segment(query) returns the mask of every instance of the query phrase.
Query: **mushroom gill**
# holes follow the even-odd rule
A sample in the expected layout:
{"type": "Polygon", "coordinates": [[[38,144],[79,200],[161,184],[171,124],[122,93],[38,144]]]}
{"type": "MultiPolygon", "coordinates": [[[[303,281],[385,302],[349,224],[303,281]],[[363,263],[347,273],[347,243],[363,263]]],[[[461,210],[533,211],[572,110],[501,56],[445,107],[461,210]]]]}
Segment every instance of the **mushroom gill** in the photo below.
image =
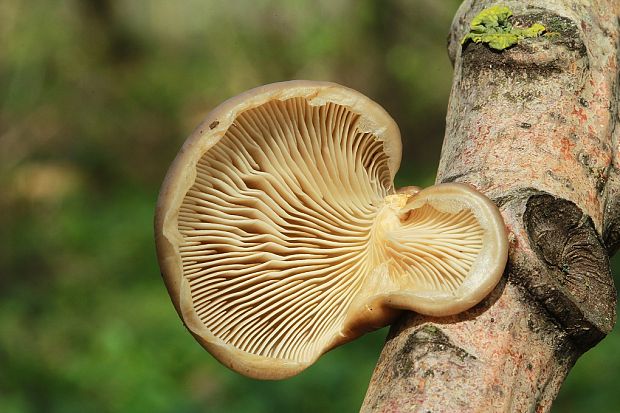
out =
{"type": "Polygon", "coordinates": [[[400,225],[386,234],[386,249],[395,273],[405,280],[400,283],[410,283],[409,288],[421,290],[453,292],[459,288],[470,271],[475,260],[482,248],[484,231],[470,209],[463,209],[456,213],[441,212],[426,203],[420,208],[407,211],[400,219],[400,225]]]}
{"type": "Polygon", "coordinates": [[[168,172],[159,196],[155,224],[158,257],[164,280],[180,317],[196,339],[220,361],[240,373],[263,379],[283,378],[299,373],[323,353],[370,330],[389,324],[403,309],[440,317],[469,309],[485,297],[499,281],[507,258],[507,239],[501,215],[493,203],[468,185],[443,184],[420,190],[411,186],[396,193],[392,182],[400,161],[400,137],[395,123],[380,106],[355,91],[327,82],[295,81],[274,84],[251,90],[218,106],[186,142],[168,172]]]}
{"type": "Polygon", "coordinates": [[[384,198],[391,190],[391,178],[382,142],[374,135],[360,131],[357,125],[361,117],[343,106],[332,103],[312,107],[303,97],[281,101],[273,101],[241,113],[218,143],[198,160],[196,179],[183,201],[179,214],[179,228],[184,240],[180,247],[184,274],[189,280],[194,307],[198,316],[215,336],[243,351],[268,357],[309,361],[337,335],[345,319],[349,305],[376,264],[377,257],[370,257],[371,229],[384,198]]]}

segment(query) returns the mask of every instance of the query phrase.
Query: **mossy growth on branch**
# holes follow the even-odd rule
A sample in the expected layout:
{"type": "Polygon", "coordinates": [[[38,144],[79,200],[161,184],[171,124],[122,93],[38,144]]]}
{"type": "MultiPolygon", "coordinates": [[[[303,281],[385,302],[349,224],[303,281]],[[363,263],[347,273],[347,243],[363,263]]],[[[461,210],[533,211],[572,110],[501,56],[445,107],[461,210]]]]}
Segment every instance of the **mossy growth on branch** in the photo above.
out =
{"type": "Polygon", "coordinates": [[[478,43],[487,43],[490,48],[501,51],[514,45],[524,38],[534,38],[545,32],[546,28],[541,23],[536,23],[527,28],[514,27],[509,20],[513,13],[509,7],[496,5],[483,10],[472,19],[470,26],[470,32],[463,37],[461,44],[466,44],[469,40],[478,43]]]}

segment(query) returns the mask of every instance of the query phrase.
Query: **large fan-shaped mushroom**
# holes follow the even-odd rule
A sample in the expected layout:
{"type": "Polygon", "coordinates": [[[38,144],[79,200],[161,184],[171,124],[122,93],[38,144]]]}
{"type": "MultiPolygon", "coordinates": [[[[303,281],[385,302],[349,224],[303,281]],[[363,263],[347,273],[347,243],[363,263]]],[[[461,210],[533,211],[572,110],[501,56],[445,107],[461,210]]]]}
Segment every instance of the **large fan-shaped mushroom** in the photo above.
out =
{"type": "Polygon", "coordinates": [[[389,324],[401,309],[432,315],[449,315],[468,309],[487,295],[500,279],[506,261],[507,243],[503,222],[497,208],[486,198],[466,185],[444,184],[421,190],[394,191],[393,179],[400,163],[401,143],[397,125],[379,105],[351,89],[325,82],[294,81],[262,86],[229,100],[214,110],[186,142],[168,172],[161,191],[156,214],[156,238],[159,261],[171,298],[185,325],[205,348],[231,369],[256,378],[283,378],[300,372],[324,352],[365,332],[389,324]]]}

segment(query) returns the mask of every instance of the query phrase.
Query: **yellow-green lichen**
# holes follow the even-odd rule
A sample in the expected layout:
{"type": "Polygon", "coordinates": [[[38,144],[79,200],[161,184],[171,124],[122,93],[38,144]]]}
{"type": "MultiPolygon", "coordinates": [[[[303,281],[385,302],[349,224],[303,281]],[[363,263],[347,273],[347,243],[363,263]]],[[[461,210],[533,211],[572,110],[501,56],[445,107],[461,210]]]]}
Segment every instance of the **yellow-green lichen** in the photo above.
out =
{"type": "Polygon", "coordinates": [[[509,20],[513,13],[509,7],[496,5],[483,10],[472,19],[470,26],[470,32],[463,37],[461,44],[465,44],[469,41],[488,44],[490,48],[501,51],[518,43],[521,39],[537,37],[547,29],[542,24],[536,23],[531,26],[526,28],[514,27],[509,20]]]}

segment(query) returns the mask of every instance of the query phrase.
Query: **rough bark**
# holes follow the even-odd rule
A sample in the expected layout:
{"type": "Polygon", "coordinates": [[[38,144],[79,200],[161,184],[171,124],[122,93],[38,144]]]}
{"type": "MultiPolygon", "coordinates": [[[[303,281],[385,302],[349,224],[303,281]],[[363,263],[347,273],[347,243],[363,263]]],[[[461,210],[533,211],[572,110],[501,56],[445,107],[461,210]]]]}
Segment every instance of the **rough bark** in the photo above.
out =
{"type": "Polygon", "coordinates": [[[503,281],[485,301],[469,311],[450,318],[436,319],[409,314],[393,327],[372,378],[362,409],[366,412],[547,412],[574,361],[611,331],[615,321],[616,294],[609,267],[609,257],[620,245],[620,157],[618,117],[620,44],[620,3],[616,0],[574,0],[502,1],[514,11],[513,21],[520,24],[543,23],[548,35],[522,41],[516,46],[498,53],[481,44],[459,44],[473,16],[496,2],[488,0],[464,1],[454,20],[449,39],[449,51],[455,70],[437,182],[464,182],[473,185],[493,199],[500,208],[509,230],[510,258],[503,281]]]}

